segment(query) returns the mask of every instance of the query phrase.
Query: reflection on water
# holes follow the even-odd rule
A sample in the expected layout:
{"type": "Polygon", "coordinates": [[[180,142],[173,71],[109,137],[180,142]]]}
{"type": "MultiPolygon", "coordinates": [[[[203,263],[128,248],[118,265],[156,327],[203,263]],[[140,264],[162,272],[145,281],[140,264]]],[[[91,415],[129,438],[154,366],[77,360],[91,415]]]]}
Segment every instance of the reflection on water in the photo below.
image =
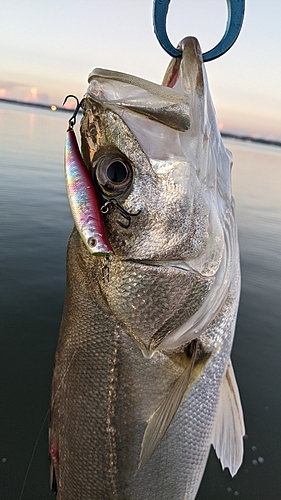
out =
{"type": "Polygon", "coordinates": [[[235,160],[233,175],[233,188],[236,201],[240,239],[243,261],[247,260],[248,264],[259,263],[259,272],[254,276],[250,277],[250,282],[254,277],[254,285],[261,287],[275,288],[276,292],[280,292],[280,267],[276,265],[280,260],[280,239],[281,233],[280,229],[281,209],[280,192],[281,170],[281,148],[267,147],[236,142],[232,148],[235,160]]]}
{"type": "Polygon", "coordinates": [[[242,291],[232,358],[241,394],[245,416],[246,432],[244,461],[237,475],[232,480],[227,471],[221,472],[219,463],[212,450],[208,466],[198,496],[198,500],[215,499],[224,499],[237,497],[247,500],[277,500],[281,498],[281,458],[281,424],[280,376],[281,320],[280,308],[281,274],[281,232],[280,228],[281,216],[280,188],[281,174],[281,148],[271,147],[228,139],[225,143],[232,152],[234,157],[233,176],[233,190],[236,202],[242,270],[242,291]]]}
{"type": "MultiPolygon", "coordinates": [[[[72,226],[72,222],[66,198],[63,174],[63,155],[64,139],[68,116],[63,113],[52,114],[38,109],[32,110],[32,119],[28,108],[3,105],[0,116],[1,167],[0,199],[2,244],[0,249],[2,278],[0,285],[2,316],[1,321],[1,389],[2,429],[0,445],[0,497],[6,500],[18,500],[30,457],[49,404],[49,392],[53,360],[63,303],[65,283],[65,253],[68,236],[72,226]]],[[[23,500],[54,499],[49,490],[47,428],[46,425],[37,447],[27,481],[23,500]]]]}
{"type": "MultiPolygon", "coordinates": [[[[0,192],[1,228],[1,281],[0,286],[2,314],[1,319],[1,396],[0,493],[3,500],[18,500],[30,457],[49,404],[49,393],[53,360],[63,303],[65,283],[65,250],[72,223],[66,198],[63,175],[63,147],[68,115],[36,109],[31,110],[1,103],[0,110],[1,175],[0,192]]],[[[245,441],[245,459],[237,476],[232,480],[227,471],[222,472],[219,462],[212,452],[197,500],[220,500],[237,497],[247,500],[279,500],[281,488],[281,446],[280,359],[281,345],[280,324],[280,226],[281,212],[280,199],[281,149],[228,140],[225,144],[234,154],[233,185],[236,200],[243,276],[241,302],[233,354],[234,365],[242,396],[248,437],[245,441]]],[[[47,424],[40,437],[26,484],[23,500],[50,500],[54,498],[48,486],[47,424]]]]}

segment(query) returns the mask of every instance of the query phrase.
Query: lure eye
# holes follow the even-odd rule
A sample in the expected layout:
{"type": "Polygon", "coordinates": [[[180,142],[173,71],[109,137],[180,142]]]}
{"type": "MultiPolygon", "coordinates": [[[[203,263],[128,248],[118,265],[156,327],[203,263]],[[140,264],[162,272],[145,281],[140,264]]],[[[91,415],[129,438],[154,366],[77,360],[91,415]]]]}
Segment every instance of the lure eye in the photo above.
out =
{"type": "Polygon", "coordinates": [[[131,165],[123,157],[115,155],[108,155],[99,158],[93,165],[95,179],[98,184],[104,193],[110,196],[115,196],[124,193],[128,189],[132,182],[133,177],[133,173],[131,165]]]}

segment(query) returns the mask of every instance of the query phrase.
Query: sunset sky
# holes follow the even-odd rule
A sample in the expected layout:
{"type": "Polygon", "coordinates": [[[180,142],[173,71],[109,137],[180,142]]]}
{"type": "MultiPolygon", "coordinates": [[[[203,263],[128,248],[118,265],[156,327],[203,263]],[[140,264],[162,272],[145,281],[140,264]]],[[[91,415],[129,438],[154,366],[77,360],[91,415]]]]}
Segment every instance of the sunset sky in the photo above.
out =
{"type": "MultiPolygon", "coordinates": [[[[0,97],[61,105],[66,94],[74,93],[81,99],[87,87],[87,76],[95,66],[126,72],[160,83],[170,58],[160,46],[153,32],[152,15],[152,0],[2,0],[0,24],[1,39],[0,50],[0,97]]],[[[239,38],[231,50],[217,60],[205,64],[221,130],[228,132],[281,140],[281,0],[246,0],[246,12],[244,24],[239,38]]],[[[185,36],[192,35],[198,38],[203,51],[207,51],[217,44],[224,32],[227,18],[227,0],[171,0],[167,26],[170,39],[175,46],[185,36]]]]}

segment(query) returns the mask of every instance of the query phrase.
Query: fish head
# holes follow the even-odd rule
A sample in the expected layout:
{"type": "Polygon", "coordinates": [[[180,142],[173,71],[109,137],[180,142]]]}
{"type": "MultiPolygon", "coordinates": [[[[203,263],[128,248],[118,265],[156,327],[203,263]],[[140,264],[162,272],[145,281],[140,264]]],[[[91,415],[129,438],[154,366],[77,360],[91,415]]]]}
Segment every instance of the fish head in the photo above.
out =
{"type": "Polygon", "coordinates": [[[157,85],[130,75],[99,69],[93,71],[89,78],[89,86],[86,96],[85,113],[81,129],[83,155],[104,203],[115,198],[128,214],[132,214],[129,227],[123,228],[118,222],[128,225],[118,210],[108,210],[106,221],[108,236],[116,254],[127,259],[160,261],[171,260],[201,261],[199,266],[204,273],[212,274],[219,265],[223,248],[223,237],[217,196],[218,166],[212,154],[220,144],[220,137],[211,138],[212,118],[217,132],[215,116],[210,116],[206,109],[207,102],[201,51],[195,39],[189,38],[180,43],[183,53],[182,59],[173,59],[164,78],[163,85],[157,85]],[[211,251],[210,239],[213,243],[211,251]]]}
{"type": "MultiPolygon", "coordinates": [[[[161,283],[172,282],[171,268],[179,270],[186,275],[193,284],[185,288],[187,296],[197,279],[201,287],[196,307],[200,307],[225,262],[226,236],[227,219],[232,212],[232,203],[230,183],[231,155],[222,144],[209,91],[200,47],[196,39],[189,37],[181,42],[182,57],[171,61],[161,86],[131,75],[100,69],[93,70],[89,77],[89,86],[85,96],[84,115],[81,124],[81,139],[82,153],[100,197],[105,213],[105,224],[108,238],[115,254],[111,267],[112,296],[119,307],[124,290],[124,279],[132,281],[132,274],[137,274],[135,289],[140,297],[145,291],[145,285],[140,293],[139,286],[149,275],[162,273],[161,283]],[[136,268],[136,263],[150,267],[142,272],[136,268]],[[123,284],[119,285],[120,278],[123,284]]],[[[180,290],[181,284],[174,282],[174,289],[180,290]]],[[[109,303],[110,285],[105,292],[109,303]]],[[[193,315],[194,307],[187,313],[193,315]]],[[[119,316],[126,315],[123,309],[119,316]]]]}

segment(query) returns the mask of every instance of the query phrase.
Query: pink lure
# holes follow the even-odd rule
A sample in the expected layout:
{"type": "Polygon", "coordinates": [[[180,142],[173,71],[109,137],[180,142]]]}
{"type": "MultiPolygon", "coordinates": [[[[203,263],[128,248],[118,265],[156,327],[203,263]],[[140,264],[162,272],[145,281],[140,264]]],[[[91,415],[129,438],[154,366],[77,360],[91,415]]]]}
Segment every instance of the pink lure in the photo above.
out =
{"type": "Polygon", "coordinates": [[[70,128],[67,132],[65,147],[65,173],[67,193],[69,202],[75,225],[85,245],[91,254],[99,256],[106,256],[114,253],[108,241],[105,228],[96,193],[88,170],[81,156],[74,131],[70,128]]]}

